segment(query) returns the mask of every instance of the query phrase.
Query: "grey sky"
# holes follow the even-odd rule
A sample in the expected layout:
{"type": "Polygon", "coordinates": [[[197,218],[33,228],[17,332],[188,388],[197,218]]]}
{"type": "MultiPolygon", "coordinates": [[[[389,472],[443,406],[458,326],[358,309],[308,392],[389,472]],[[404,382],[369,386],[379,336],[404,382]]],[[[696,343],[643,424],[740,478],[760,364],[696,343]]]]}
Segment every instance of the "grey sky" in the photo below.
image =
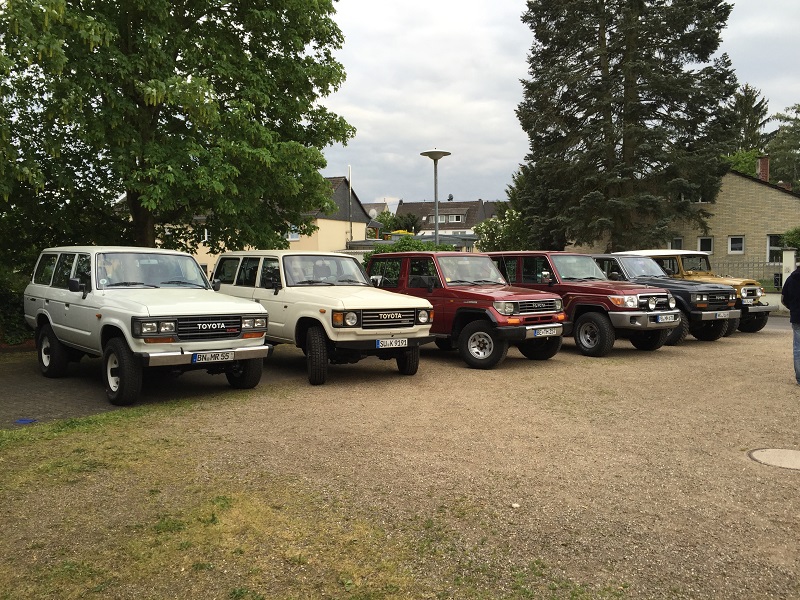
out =
{"type": "MultiPolygon", "coordinates": [[[[346,175],[351,168],[353,188],[363,202],[433,200],[433,162],[419,153],[437,147],[453,153],[439,162],[439,201],[443,201],[452,193],[455,200],[506,199],[506,189],[527,151],[527,141],[514,112],[523,95],[520,80],[526,77],[526,59],[533,38],[530,30],[520,22],[526,0],[339,0],[336,20],[346,37],[344,48],[337,56],[347,72],[347,82],[324,103],[358,129],[350,144],[326,149],[326,176],[346,175]]],[[[771,114],[800,102],[800,73],[796,65],[797,43],[794,38],[800,29],[800,0],[737,0],[723,36],[723,50],[730,55],[740,83],[757,87],[768,100],[771,114]]]]}

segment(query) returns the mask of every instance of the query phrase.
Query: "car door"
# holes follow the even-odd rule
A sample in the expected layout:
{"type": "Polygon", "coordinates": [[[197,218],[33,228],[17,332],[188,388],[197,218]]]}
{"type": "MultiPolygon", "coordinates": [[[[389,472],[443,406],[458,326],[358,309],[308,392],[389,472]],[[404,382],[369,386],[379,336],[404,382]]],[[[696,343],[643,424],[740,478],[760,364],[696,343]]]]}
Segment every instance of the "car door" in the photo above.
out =
{"type": "Polygon", "coordinates": [[[438,333],[449,334],[455,312],[454,303],[446,301],[449,294],[442,284],[442,280],[435,263],[431,257],[407,258],[407,289],[409,294],[426,299],[433,305],[435,317],[431,330],[432,333],[438,333]]]}
{"type": "Polygon", "coordinates": [[[267,309],[269,317],[268,330],[268,339],[294,342],[294,324],[287,324],[290,303],[288,297],[293,291],[286,285],[286,279],[282,273],[282,267],[277,257],[265,256],[261,261],[258,283],[254,293],[257,300],[267,309]]]}
{"type": "Polygon", "coordinates": [[[84,287],[85,292],[70,292],[71,300],[65,308],[70,326],[68,328],[69,342],[82,348],[93,350],[99,349],[92,346],[93,341],[100,340],[100,321],[97,317],[98,309],[98,304],[92,279],[91,255],[87,253],[77,253],[75,260],[72,277],[77,278],[84,287]]]}

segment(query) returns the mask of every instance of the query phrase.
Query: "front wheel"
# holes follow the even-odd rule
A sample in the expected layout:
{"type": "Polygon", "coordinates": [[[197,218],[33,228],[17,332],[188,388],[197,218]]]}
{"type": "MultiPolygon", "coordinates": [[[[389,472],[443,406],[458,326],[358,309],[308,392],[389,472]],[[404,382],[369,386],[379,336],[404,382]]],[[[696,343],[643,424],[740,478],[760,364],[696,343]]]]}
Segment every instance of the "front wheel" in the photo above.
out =
{"type": "Polygon", "coordinates": [[[328,356],[326,334],[321,326],[316,325],[309,328],[306,335],[306,355],[308,378],[311,385],[320,385],[325,383],[327,378],[328,356]]]}
{"type": "Polygon", "coordinates": [[[615,333],[612,325],[607,315],[596,312],[587,312],[580,316],[575,323],[574,340],[579,349],[585,356],[600,357],[607,355],[613,347],[615,340],[615,333]]]}
{"type": "Polygon", "coordinates": [[[58,339],[49,324],[42,326],[37,335],[36,341],[38,360],[41,373],[46,377],[51,378],[56,378],[63,377],[66,373],[68,368],[69,358],[67,349],[58,339]]]}
{"type": "Polygon", "coordinates": [[[690,333],[697,339],[701,341],[714,341],[720,339],[724,334],[727,328],[727,320],[723,319],[702,322],[694,324],[690,327],[690,333]]]}
{"type": "Polygon", "coordinates": [[[741,319],[738,328],[739,331],[747,333],[754,333],[759,331],[764,328],[767,323],[769,315],[768,311],[763,313],[755,313],[745,318],[741,319]]]}
{"type": "Polygon", "coordinates": [[[420,346],[414,346],[414,347],[407,349],[397,356],[396,360],[399,372],[403,375],[413,375],[417,373],[419,365],[420,355],[420,346]]]}
{"type": "Polygon", "coordinates": [[[547,360],[553,357],[561,348],[563,339],[561,336],[547,337],[549,338],[527,340],[524,342],[520,342],[517,346],[520,352],[527,358],[531,360],[547,360]]]}
{"type": "Polygon", "coordinates": [[[458,340],[459,353],[468,366],[479,369],[490,369],[495,367],[505,358],[508,348],[508,342],[498,338],[496,331],[488,321],[478,320],[467,324],[460,333],[458,340]]]}
{"type": "Polygon", "coordinates": [[[238,361],[230,370],[226,372],[226,377],[231,387],[238,389],[251,389],[257,386],[260,381],[263,370],[262,359],[258,358],[238,361]]]}
{"type": "Polygon", "coordinates": [[[631,336],[630,340],[632,344],[636,349],[644,351],[653,351],[661,348],[664,344],[671,331],[667,329],[648,332],[643,332],[637,333],[631,336]]]}
{"type": "Polygon", "coordinates": [[[729,319],[726,321],[727,325],[726,329],[722,337],[730,337],[738,329],[740,322],[740,318],[735,318],[733,319],[729,319]]]}
{"type": "Polygon", "coordinates": [[[670,346],[676,346],[682,343],[689,333],[689,317],[686,313],[682,312],[679,316],[679,324],[669,331],[666,340],[663,344],[670,346]]]}
{"type": "Polygon", "coordinates": [[[104,350],[103,357],[103,371],[106,393],[111,404],[120,406],[132,404],[139,396],[142,385],[142,368],[140,363],[128,347],[124,339],[118,337],[110,339],[104,350]]]}

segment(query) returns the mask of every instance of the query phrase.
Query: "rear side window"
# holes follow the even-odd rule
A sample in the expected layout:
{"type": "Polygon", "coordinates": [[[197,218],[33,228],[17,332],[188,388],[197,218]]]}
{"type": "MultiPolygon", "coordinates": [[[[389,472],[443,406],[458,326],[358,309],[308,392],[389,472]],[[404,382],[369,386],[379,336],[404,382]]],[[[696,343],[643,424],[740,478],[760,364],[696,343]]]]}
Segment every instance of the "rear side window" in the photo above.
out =
{"type": "Polygon", "coordinates": [[[61,254],[59,257],[55,267],[52,283],[52,287],[64,288],[68,288],[68,283],[72,272],[72,268],[75,261],[75,254],[61,254]]]}
{"type": "Polygon", "coordinates": [[[58,255],[56,254],[46,253],[41,256],[35,270],[33,278],[33,283],[44,285],[50,285],[56,262],[58,255]]]}
{"type": "Polygon", "coordinates": [[[386,259],[379,259],[372,262],[370,266],[370,270],[369,274],[370,278],[374,278],[373,281],[377,281],[377,287],[384,288],[396,288],[398,287],[402,258],[388,258],[386,259]]]}
{"type": "Polygon", "coordinates": [[[222,257],[218,262],[213,277],[214,279],[218,279],[222,284],[233,284],[234,282],[240,259],[237,257],[222,257]]]}
{"type": "Polygon", "coordinates": [[[246,287],[255,287],[256,279],[260,259],[257,257],[245,257],[242,261],[236,280],[236,285],[246,287]]]}
{"type": "Polygon", "coordinates": [[[494,257],[493,260],[496,266],[508,283],[513,285],[517,280],[517,257],[511,257],[507,258],[502,256],[500,257],[494,257]]]}

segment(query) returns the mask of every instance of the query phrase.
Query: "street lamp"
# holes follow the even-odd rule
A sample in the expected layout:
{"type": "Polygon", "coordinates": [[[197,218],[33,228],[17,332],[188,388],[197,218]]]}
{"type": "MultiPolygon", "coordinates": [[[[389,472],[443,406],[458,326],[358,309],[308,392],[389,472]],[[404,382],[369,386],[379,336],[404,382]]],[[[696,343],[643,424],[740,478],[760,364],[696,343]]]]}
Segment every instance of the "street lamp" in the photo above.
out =
{"type": "Polygon", "coordinates": [[[435,149],[419,153],[423,156],[425,156],[433,160],[434,166],[434,198],[435,212],[434,216],[435,224],[435,245],[439,244],[438,191],[438,161],[442,158],[451,154],[451,152],[435,149]]]}

